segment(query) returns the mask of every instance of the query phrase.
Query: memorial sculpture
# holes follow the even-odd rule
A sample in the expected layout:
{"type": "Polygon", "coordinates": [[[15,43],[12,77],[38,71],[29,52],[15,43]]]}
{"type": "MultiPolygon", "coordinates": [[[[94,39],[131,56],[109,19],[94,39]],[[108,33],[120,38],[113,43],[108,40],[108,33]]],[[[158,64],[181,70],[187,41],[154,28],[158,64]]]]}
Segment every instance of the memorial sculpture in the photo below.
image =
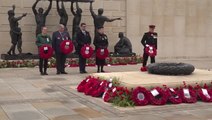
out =
{"type": "Polygon", "coordinates": [[[8,16],[9,16],[8,18],[10,26],[10,30],[11,42],[12,44],[8,52],[7,51],[8,56],[9,54],[10,56],[12,51],[12,55],[15,55],[15,50],[17,44],[17,48],[18,50],[20,55],[22,52],[22,36],[21,27],[20,29],[18,21],[20,20],[27,15],[27,13],[23,13],[22,16],[16,17],[15,16],[15,5],[12,6],[13,9],[8,11],[8,16]]]}
{"type": "Polygon", "coordinates": [[[132,52],[132,45],[130,41],[127,37],[125,37],[123,32],[119,32],[119,36],[120,40],[118,41],[114,47],[114,52],[117,54],[131,54],[132,52]]]}
{"type": "Polygon", "coordinates": [[[104,10],[101,8],[98,9],[98,16],[93,10],[93,6],[92,5],[93,1],[90,1],[90,11],[94,21],[94,25],[95,29],[94,33],[96,34],[97,32],[97,28],[102,27],[104,27],[104,23],[107,22],[112,22],[116,20],[121,20],[121,18],[117,18],[111,19],[105,16],[103,16],[103,14],[104,10]]]}
{"type": "Polygon", "coordinates": [[[61,1],[61,8],[59,5],[59,0],[56,0],[57,10],[58,13],[60,17],[60,22],[59,23],[64,25],[66,28],[67,29],[66,25],[67,26],[68,19],[68,15],[65,8],[64,3],[65,2],[61,1]]]}
{"type": "Polygon", "coordinates": [[[41,33],[41,32],[42,27],[44,27],[46,22],[46,18],[50,11],[52,6],[52,0],[47,0],[50,2],[48,7],[46,11],[44,13],[44,9],[40,7],[37,12],[36,7],[39,1],[42,1],[40,0],[35,0],[37,1],[33,4],[32,9],[35,16],[36,24],[37,24],[36,31],[36,36],[41,33]]]}

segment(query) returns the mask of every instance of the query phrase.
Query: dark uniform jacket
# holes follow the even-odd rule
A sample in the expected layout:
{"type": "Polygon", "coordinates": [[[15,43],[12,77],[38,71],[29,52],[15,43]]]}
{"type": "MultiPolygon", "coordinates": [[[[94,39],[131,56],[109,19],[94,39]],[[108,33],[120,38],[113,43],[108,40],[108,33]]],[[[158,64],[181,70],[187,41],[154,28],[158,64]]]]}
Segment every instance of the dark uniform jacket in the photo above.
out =
{"type": "Polygon", "coordinates": [[[109,43],[108,42],[108,38],[105,34],[101,34],[97,33],[94,39],[94,43],[93,43],[95,46],[97,51],[98,48],[107,48],[109,43]]]}
{"type": "Polygon", "coordinates": [[[69,33],[65,31],[61,33],[58,31],[57,31],[53,33],[52,38],[52,46],[55,51],[55,53],[61,53],[60,46],[61,42],[64,40],[71,40],[70,37],[69,33]]]}
{"type": "Polygon", "coordinates": [[[78,44],[77,48],[76,52],[77,50],[77,53],[80,53],[81,48],[86,44],[91,44],[91,38],[89,32],[85,31],[85,32],[84,34],[81,30],[77,33],[77,37],[76,40],[78,44]]]}
{"type": "Polygon", "coordinates": [[[157,36],[158,36],[156,32],[146,32],[143,36],[142,40],[141,41],[141,42],[144,47],[145,48],[147,44],[153,46],[157,49],[157,36]]]}

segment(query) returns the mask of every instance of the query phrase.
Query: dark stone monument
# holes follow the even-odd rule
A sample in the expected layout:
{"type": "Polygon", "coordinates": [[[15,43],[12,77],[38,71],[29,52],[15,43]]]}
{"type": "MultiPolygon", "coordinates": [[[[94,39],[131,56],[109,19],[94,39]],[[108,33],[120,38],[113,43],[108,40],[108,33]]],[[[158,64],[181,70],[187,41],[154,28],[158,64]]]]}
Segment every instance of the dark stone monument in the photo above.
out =
{"type": "Polygon", "coordinates": [[[119,32],[119,36],[120,40],[118,41],[114,47],[114,52],[120,54],[131,54],[132,52],[132,45],[130,41],[127,37],[124,36],[123,32],[119,32]]]}
{"type": "Polygon", "coordinates": [[[36,7],[36,6],[39,1],[42,1],[40,0],[35,0],[37,1],[33,4],[32,9],[35,16],[36,23],[37,25],[36,32],[36,36],[41,33],[41,30],[44,25],[45,27],[46,19],[46,18],[49,13],[52,6],[52,0],[48,0],[50,3],[46,11],[44,13],[44,9],[43,8],[39,8],[37,12],[36,7]]]}
{"type": "MultiPolygon", "coordinates": [[[[59,0],[56,0],[57,10],[58,13],[60,17],[60,22],[59,23],[64,25],[66,27],[67,25],[68,19],[68,15],[65,8],[64,3],[65,2],[61,1],[61,8],[59,5],[59,0]]],[[[68,28],[66,28],[66,29],[67,29],[68,28]]]]}
{"type": "Polygon", "coordinates": [[[15,5],[11,6],[13,7],[13,9],[8,11],[8,16],[9,16],[8,18],[10,26],[10,30],[11,42],[12,44],[8,52],[7,53],[8,55],[15,55],[15,50],[17,44],[17,48],[18,50],[20,55],[22,52],[22,36],[21,27],[20,29],[18,21],[20,20],[28,14],[26,13],[25,12],[22,16],[16,17],[15,16],[15,5]],[[12,54],[11,53],[12,51],[12,54]]]}

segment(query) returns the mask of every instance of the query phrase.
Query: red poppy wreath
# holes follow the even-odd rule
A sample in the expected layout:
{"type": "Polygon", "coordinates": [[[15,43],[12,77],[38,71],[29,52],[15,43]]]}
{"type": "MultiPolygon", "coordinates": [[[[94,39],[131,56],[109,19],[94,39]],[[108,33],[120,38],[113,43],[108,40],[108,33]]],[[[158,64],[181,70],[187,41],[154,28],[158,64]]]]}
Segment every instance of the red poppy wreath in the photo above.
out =
{"type": "Polygon", "coordinates": [[[65,40],[61,42],[60,47],[62,53],[67,54],[71,53],[73,50],[73,44],[71,40],[65,40]]]}
{"type": "Polygon", "coordinates": [[[44,59],[48,59],[48,58],[52,57],[53,53],[53,48],[51,46],[47,45],[42,45],[44,46],[39,47],[39,52],[40,58],[44,59]]]}
{"type": "Polygon", "coordinates": [[[93,54],[94,50],[93,49],[90,45],[86,45],[82,47],[80,52],[83,58],[90,58],[93,54]]]}
{"type": "Polygon", "coordinates": [[[101,48],[97,49],[96,53],[96,57],[100,59],[105,59],[107,56],[108,58],[109,52],[107,48],[103,49],[99,49],[101,48]]]}
{"type": "Polygon", "coordinates": [[[143,106],[148,104],[149,102],[148,96],[149,92],[149,91],[145,89],[147,88],[142,87],[139,87],[135,88],[132,92],[132,96],[131,97],[132,101],[136,104],[135,105],[139,106],[143,106]]]}

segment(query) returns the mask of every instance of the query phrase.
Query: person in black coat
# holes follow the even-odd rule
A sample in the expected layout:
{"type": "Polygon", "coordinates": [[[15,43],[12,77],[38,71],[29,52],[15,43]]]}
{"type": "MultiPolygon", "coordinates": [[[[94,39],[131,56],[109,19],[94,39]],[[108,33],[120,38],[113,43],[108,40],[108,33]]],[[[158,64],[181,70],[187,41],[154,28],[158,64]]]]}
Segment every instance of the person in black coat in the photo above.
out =
{"type": "Polygon", "coordinates": [[[87,73],[85,69],[86,63],[86,59],[82,57],[81,53],[80,52],[82,47],[87,44],[91,44],[91,37],[88,31],[86,31],[86,25],[85,23],[81,23],[81,29],[77,34],[76,41],[78,45],[77,48],[77,50],[76,50],[79,55],[79,69],[81,74],[83,73],[87,73]]]}
{"type": "Polygon", "coordinates": [[[60,44],[61,44],[63,40],[71,40],[70,37],[69,33],[66,31],[65,30],[65,26],[61,24],[59,26],[59,30],[53,33],[52,38],[52,48],[54,49],[56,57],[56,64],[57,74],[67,74],[67,72],[65,72],[65,64],[67,55],[61,52],[63,51],[59,50],[62,48],[60,48],[60,44]]]}
{"type": "MultiPolygon", "coordinates": [[[[102,49],[103,48],[107,48],[109,43],[108,42],[108,38],[106,34],[104,34],[104,30],[103,26],[99,27],[98,26],[97,34],[95,36],[93,45],[94,43],[95,47],[95,50],[99,49],[98,48],[102,49]]],[[[100,59],[96,57],[96,64],[98,68],[97,70],[98,74],[100,72],[105,72],[103,69],[103,68],[105,64],[105,59],[100,59]],[[100,69],[101,67],[101,71],[100,69]]]]}
{"type": "MultiPolygon", "coordinates": [[[[145,48],[149,46],[152,46],[156,48],[157,50],[157,37],[158,35],[155,31],[154,33],[155,25],[149,25],[149,32],[147,32],[144,34],[142,39],[141,42],[144,47],[143,60],[143,67],[146,67],[147,62],[148,58],[149,55],[145,52],[145,48]]],[[[155,57],[150,57],[151,59],[151,63],[155,63],[155,57]]]]}

